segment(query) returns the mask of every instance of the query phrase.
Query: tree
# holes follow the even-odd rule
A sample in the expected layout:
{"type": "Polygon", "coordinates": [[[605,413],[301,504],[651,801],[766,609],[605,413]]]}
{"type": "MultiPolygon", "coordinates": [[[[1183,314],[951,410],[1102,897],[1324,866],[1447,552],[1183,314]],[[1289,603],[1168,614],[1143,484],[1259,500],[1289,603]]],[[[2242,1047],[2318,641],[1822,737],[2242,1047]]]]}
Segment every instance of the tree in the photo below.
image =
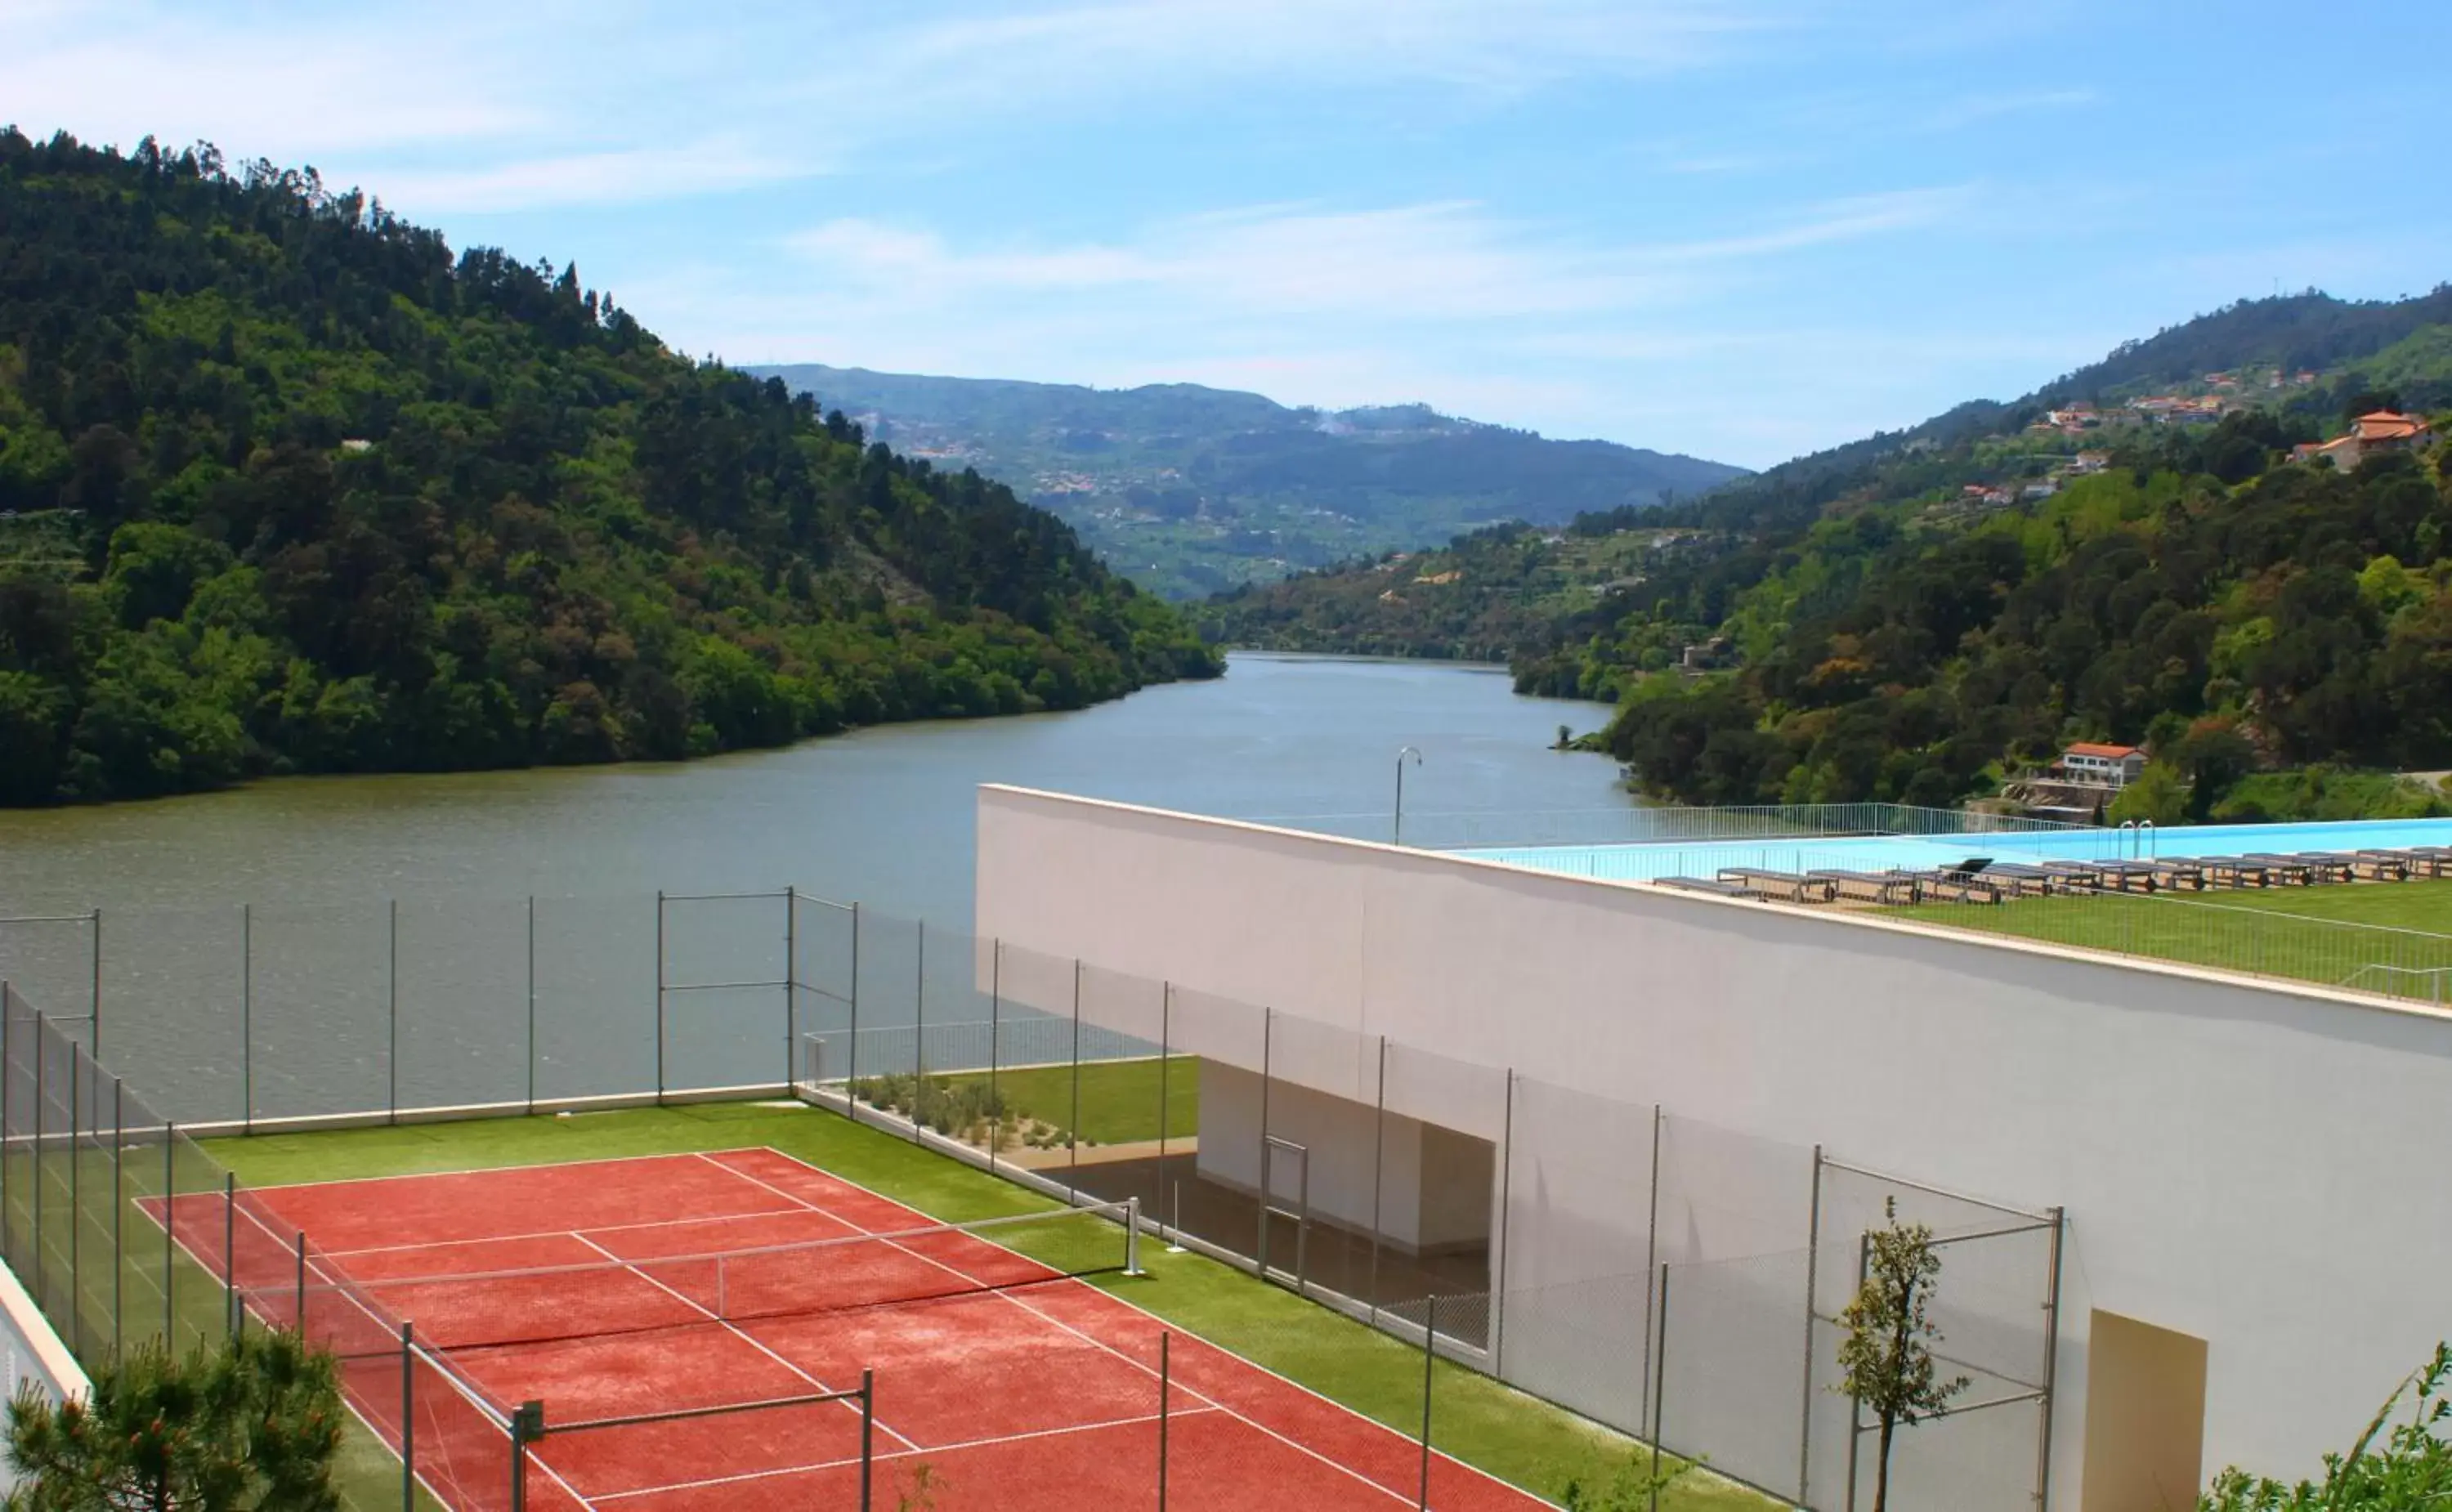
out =
{"type": "Polygon", "coordinates": [[[2303,1481],[2295,1486],[2246,1475],[2234,1465],[2218,1474],[2200,1502],[2200,1512],[2415,1512],[2452,1503],[2452,1439],[2445,1438],[2445,1424],[2452,1419],[2452,1401],[2443,1394],[2452,1372],[2452,1348],[2440,1343],[2431,1360],[2398,1385],[2346,1454],[2326,1454],[2322,1484],[2303,1481]],[[2386,1427],[2401,1401],[2416,1387],[2407,1420],[2386,1427]]]}
{"type": "Polygon", "coordinates": [[[1874,1413],[1879,1428],[1872,1512],[1886,1512],[1890,1455],[1896,1428],[1946,1412],[1948,1400],[1968,1386],[1968,1377],[1939,1380],[1931,1346],[1944,1339],[1929,1318],[1929,1305],[1943,1266],[1928,1225],[1899,1223],[1894,1198],[1885,1204],[1887,1227],[1866,1234],[1866,1279],[1838,1319],[1845,1332],[1837,1353],[1844,1379],[1836,1389],[1874,1413]]]}
{"type": "Polygon", "coordinates": [[[93,1372],[89,1397],[54,1405],[29,1384],[9,1405],[9,1460],[22,1481],[6,1502],[8,1512],[334,1512],[341,1506],[332,1465],[342,1439],[343,1408],[331,1356],[309,1349],[294,1333],[253,1331],[212,1350],[177,1358],[157,1347],[140,1349],[93,1372]]]}

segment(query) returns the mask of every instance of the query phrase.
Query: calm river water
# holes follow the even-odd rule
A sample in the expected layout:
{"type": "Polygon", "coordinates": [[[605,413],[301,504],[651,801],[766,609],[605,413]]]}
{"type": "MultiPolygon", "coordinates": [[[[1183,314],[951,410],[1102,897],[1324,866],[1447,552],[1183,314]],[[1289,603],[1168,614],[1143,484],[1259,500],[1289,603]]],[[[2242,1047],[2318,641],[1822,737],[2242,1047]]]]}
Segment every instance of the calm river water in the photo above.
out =
{"type": "Polygon", "coordinates": [[[1222,681],[1156,688],[1094,710],[1036,717],[900,726],[696,763],[438,776],[276,780],[223,794],[101,808],[0,813],[0,973],[40,1011],[80,1024],[101,1005],[104,1061],[158,1112],[187,1123],[776,1082],[821,1037],[850,1028],[908,1057],[918,1023],[936,1032],[990,1016],[970,942],[976,786],[999,781],[1247,818],[1350,815],[1341,833],[1383,835],[1399,747],[1424,753],[1406,775],[1408,815],[1628,806],[1611,760],[1547,749],[1559,725],[1593,726],[1599,706],[1518,697],[1496,669],[1237,655],[1222,681]],[[804,895],[796,908],[778,895],[658,905],[655,893],[778,893],[788,884],[804,895]],[[11,921],[101,908],[100,932],[82,919],[11,921]],[[809,898],[861,902],[856,944],[851,914],[809,898]]]}
{"type": "Polygon", "coordinates": [[[897,725],[796,746],[694,762],[429,776],[279,779],[219,794],[105,807],[0,813],[0,913],[208,903],[316,903],[445,893],[510,898],[528,893],[801,890],[963,927],[970,918],[975,787],[996,781],[1239,817],[1386,814],[1391,806],[1394,752],[1410,743],[1426,758],[1405,775],[1411,810],[1579,809],[1628,803],[1609,759],[1546,749],[1561,723],[1586,731],[1606,716],[1601,705],[1517,697],[1497,668],[1242,655],[1218,682],[1166,685],[1084,711],[1038,717],[897,725]]]}

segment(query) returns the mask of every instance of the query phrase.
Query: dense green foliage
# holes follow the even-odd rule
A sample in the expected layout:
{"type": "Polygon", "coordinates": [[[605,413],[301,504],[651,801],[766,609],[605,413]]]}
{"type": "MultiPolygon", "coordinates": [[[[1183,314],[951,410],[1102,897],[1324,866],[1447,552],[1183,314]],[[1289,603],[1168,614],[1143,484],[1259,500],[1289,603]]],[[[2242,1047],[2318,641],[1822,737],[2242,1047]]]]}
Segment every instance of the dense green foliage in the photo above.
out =
{"type": "Polygon", "coordinates": [[[1441,415],[1418,404],[1329,412],[1282,406],[1257,395],[1176,383],[1112,392],[1070,385],[897,375],[805,364],[760,370],[857,415],[872,415],[883,439],[971,462],[1066,519],[1117,570],[1172,598],[1214,592],[1353,558],[1422,547],[1480,525],[1513,520],[1559,525],[1584,512],[1652,507],[1672,495],[1693,495],[1740,474],[1722,464],[1592,441],[1567,442],[1441,415]]]}
{"type": "Polygon", "coordinates": [[[1398,552],[1290,579],[1250,585],[1212,598],[1193,611],[1205,635],[1224,644],[1276,650],[1497,661],[1503,660],[1549,619],[1591,609],[1643,556],[1648,533],[1633,531],[1574,542],[1582,550],[1561,550],[1550,532],[1514,522],[1455,538],[1443,550],[1398,552]]]}
{"type": "MultiPolygon", "coordinates": [[[[2071,737],[2143,743],[2185,789],[2185,816],[2279,816],[2269,791],[2258,815],[2218,807],[2260,765],[2439,768],[2452,753],[2452,484],[2406,454],[2372,461],[2353,474],[2284,462],[2228,484],[2177,448],[2152,462],[2079,481],[2048,500],[1967,523],[1933,524],[1904,504],[1827,518],[1789,543],[1761,579],[1732,598],[1724,619],[1748,657],[1742,671],[1694,681],[1651,678],[1631,692],[1608,734],[1609,746],[1655,788],[1699,801],[1889,799],[1947,805],[2053,755],[2071,737]]],[[[1654,604],[1673,618],[1697,617],[1691,601],[1654,604]]],[[[2212,451],[2230,439],[2217,432],[2188,444],[2212,451]]]]}
{"type": "Polygon", "coordinates": [[[425,770],[692,756],[896,719],[1071,707],[1220,666],[1177,614],[1103,568],[1063,523],[970,471],[950,474],[900,456],[776,383],[682,359],[578,277],[481,248],[462,253],[360,197],[259,162],[230,173],[211,149],[121,155],[0,131],[0,803],[184,792],[266,772],[425,770]]]}
{"type": "Polygon", "coordinates": [[[1372,561],[1212,600],[1203,624],[1220,638],[1291,648],[1511,657],[1520,690],[1620,702],[1605,742],[1652,792],[1698,802],[1893,800],[1944,806],[1984,793],[2085,737],[2150,744],[2157,763],[2119,817],[2260,818],[2392,815],[2441,811],[2440,794],[2359,768],[2452,766],[2452,488],[2431,454],[2381,457],[2351,473],[2289,461],[2291,445],[2340,433],[2350,414],[2452,402],[2452,289],[2399,304],[2345,304],[2317,294],[2243,304],[2130,346],[2013,404],[1971,403],[1917,427],[1806,457],[1671,508],[1587,515],[1560,533],[1494,528],[1402,562],[1372,561]],[[2033,425],[2048,408],[2081,399],[2098,404],[2259,364],[2322,376],[2232,389],[2253,404],[2207,426],[2115,423],[2075,436],[2033,425]]]}
{"type": "Polygon", "coordinates": [[[331,1473],[346,1419],[332,1356],[309,1351],[295,1334],[259,1330],[235,1336],[210,1350],[173,1359],[157,1347],[138,1349],[94,1368],[89,1398],[54,1404],[29,1383],[9,1405],[9,1460],[22,1480],[6,1501],[10,1512],[114,1512],[128,1508],[176,1509],[180,1512],[328,1512],[343,1505],[331,1473]]]}
{"type": "Polygon", "coordinates": [[[2452,1400],[2445,1391],[2452,1384],[2452,1348],[2440,1344],[2430,1361],[2397,1388],[2346,1453],[2325,1455],[2322,1483],[2303,1481],[2294,1485],[2249,1476],[2233,1466],[2220,1473],[2200,1502],[2201,1512],[2424,1512],[2452,1503],[2452,1400]],[[2407,1417],[2395,1422],[2403,1397],[2410,1398],[2407,1417]]]}

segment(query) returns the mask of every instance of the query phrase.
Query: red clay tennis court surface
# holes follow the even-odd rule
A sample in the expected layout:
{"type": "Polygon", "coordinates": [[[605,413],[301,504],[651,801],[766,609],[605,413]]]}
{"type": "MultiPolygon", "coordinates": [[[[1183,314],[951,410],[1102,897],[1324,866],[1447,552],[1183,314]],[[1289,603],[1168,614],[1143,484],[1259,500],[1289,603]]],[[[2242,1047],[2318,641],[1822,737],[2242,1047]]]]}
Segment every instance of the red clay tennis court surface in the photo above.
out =
{"type": "MultiPolygon", "coordinates": [[[[304,1298],[309,1334],[340,1353],[350,1405],[396,1452],[407,1418],[419,1481],[456,1512],[503,1512],[510,1506],[509,1446],[500,1419],[523,1402],[544,1403],[549,1436],[530,1448],[525,1504],[542,1512],[595,1507],[639,1512],[858,1507],[861,1413],[848,1402],[763,1407],[554,1437],[553,1424],[753,1404],[855,1388],[873,1370],[875,1505],[891,1508],[924,1463],[939,1512],[1069,1512],[1157,1505],[1160,1322],[1129,1303],[979,1232],[938,1227],[920,1213],[768,1149],[257,1188],[234,1211],[217,1192],[177,1198],[172,1227],[181,1244],[220,1277],[227,1248],[250,1314],[287,1325],[304,1298]],[[312,1242],[306,1287],[293,1290],[295,1233],[312,1242]],[[404,1318],[430,1355],[402,1351],[390,1329],[404,1318]]],[[[1419,1444],[1215,1346],[1177,1334],[1170,1344],[1167,1504],[1189,1512],[1414,1506],[1422,1472],[1419,1444]]],[[[1527,1512],[1545,1503],[1440,1455],[1431,1464],[1430,1505],[1458,1512],[1527,1512]]],[[[1102,1218],[1058,1217],[1113,1231],[1102,1218]]]]}

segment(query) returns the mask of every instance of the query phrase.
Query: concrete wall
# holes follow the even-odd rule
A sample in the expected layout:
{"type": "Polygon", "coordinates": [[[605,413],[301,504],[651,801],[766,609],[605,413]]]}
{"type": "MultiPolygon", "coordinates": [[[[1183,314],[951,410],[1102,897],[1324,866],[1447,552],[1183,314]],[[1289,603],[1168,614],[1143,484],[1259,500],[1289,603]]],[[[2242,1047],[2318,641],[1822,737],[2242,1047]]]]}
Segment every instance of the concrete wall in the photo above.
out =
{"type": "MultiPolygon", "coordinates": [[[[1410,1252],[1488,1243],[1494,1203],[1493,1145],[1484,1140],[1391,1112],[1381,1124],[1374,1106],[1280,1082],[1269,1090],[1267,1112],[1269,1133],[1306,1147],[1309,1152],[1309,1204],[1314,1215],[1367,1234],[1374,1225],[1392,1247],[1410,1252]]],[[[1242,1190],[1256,1192],[1260,1178],[1262,1088],[1258,1073],[1205,1056],[1199,1063],[1201,1128],[1196,1165],[1201,1175],[1242,1190]]],[[[1279,1154],[1271,1170],[1275,1199],[1291,1206],[1299,1194],[1295,1156],[1279,1154]]]]}
{"type": "Polygon", "coordinates": [[[2452,1018],[2343,994],[2094,957],[1938,930],[1528,872],[1446,856],[1003,788],[980,795],[978,917],[980,932],[1407,1044],[1798,1144],[1823,1143],[1837,1157],[2024,1205],[2066,1204],[2068,1213],[2052,1505],[2080,1505],[2087,1318],[2096,1307],[2208,1341],[2204,1462],[2299,1477],[2351,1439],[2405,1372],[2452,1329],[2452,1185],[2441,1179],[2442,1117],[2452,1105],[2452,1018]]]}

